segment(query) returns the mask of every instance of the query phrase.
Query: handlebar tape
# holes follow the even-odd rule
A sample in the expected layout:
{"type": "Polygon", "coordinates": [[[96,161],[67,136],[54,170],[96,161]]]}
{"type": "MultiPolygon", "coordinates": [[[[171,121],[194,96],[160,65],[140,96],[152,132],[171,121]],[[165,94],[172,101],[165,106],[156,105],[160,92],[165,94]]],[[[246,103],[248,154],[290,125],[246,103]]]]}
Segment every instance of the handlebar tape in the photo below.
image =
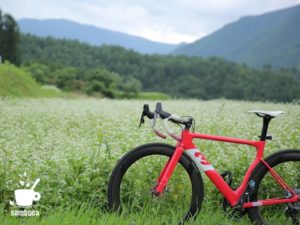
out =
{"type": "Polygon", "coordinates": [[[156,105],[156,109],[155,112],[159,114],[162,119],[165,119],[171,116],[171,114],[162,110],[162,105],[159,101],[156,105]]]}

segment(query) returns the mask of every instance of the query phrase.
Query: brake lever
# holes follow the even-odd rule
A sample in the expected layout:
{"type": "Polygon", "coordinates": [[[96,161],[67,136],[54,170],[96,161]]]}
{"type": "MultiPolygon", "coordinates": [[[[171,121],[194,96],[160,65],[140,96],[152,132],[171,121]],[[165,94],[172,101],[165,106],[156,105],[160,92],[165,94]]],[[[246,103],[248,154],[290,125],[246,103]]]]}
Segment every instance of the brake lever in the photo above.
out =
{"type": "Polygon", "coordinates": [[[150,111],[149,106],[148,104],[144,104],[143,109],[142,115],[141,115],[139,127],[141,127],[142,123],[143,125],[145,121],[144,117],[146,116],[150,119],[153,119],[154,115],[154,113],[150,111]]]}
{"type": "Polygon", "coordinates": [[[146,123],[145,122],[144,115],[145,117],[144,113],[144,111],[141,116],[140,121],[138,128],[140,128],[142,124],[146,123]]]}
{"type": "Polygon", "coordinates": [[[149,106],[150,105],[145,104],[143,107],[143,111],[141,116],[140,121],[139,127],[141,127],[141,125],[145,123],[145,121],[144,117],[147,116],[150,120],[150,124],[152,128],[156,135],[164,139],[165,139],[168,137],[161,132],[155,127],[157,119],[158,117],[159,119],[159,115],[156,110],[154,113],[150,111],[149,106]]]}

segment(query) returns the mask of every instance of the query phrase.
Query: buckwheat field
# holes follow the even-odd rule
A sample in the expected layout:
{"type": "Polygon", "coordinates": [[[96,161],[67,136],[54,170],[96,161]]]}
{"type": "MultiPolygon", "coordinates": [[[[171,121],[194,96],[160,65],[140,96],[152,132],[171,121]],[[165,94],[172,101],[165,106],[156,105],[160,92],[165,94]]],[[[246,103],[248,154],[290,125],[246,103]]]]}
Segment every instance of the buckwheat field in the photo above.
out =
{"type": "MultiPolygon", "coordinates": [[[[110,174],[118,159],[127,151],[142,144],[154,142],[165,142],[175,145],[175,141],[169,138],[165,140],[161,139],[154,134],[149,126],[148,121],[138,129],[139,121],[144,103],[148,103],[153,111],[155,105],[155,101],[129,100],[83,99],[1,99],[0,106],[0,201],[6,213],[13,207],[8,202],[14,200],[14,190],[20,188],[20,180],[32,184],[39,177],[40,181],[35,190],[41,193],[41,198],[36,206],[40,211],[42,215],[49,215],[59,208],[71,206],[75,207],[90,206],[105,213],[107,209],[107,187],[110,174]]],[[[273,140],[267,143],[265,155],[281,149],[300,148],[300,106],[296,104],[284,104],[243,102],[223,100],[208,101],[186,100],[170,100],[162,102],[164,110],[182,116],[191,116],[196,120],[196,132],[249,139],[257,139],[260,134],[263,119],[245,112],[256,109],[269,110],[283,110],[284,114],[272,120],[269,127],[269,134],[273,135],[273,140]]],[[[255,155],[255,149],[251,147],[205,141],[195,141],[199,148],[219,172],[230,169],[233,173],[234,185],[238,185],[255,155]]],[[[205,185],[205,198],[203,203],[204,209],[217,209],[222,197],[203,175],[205,185]]]]}

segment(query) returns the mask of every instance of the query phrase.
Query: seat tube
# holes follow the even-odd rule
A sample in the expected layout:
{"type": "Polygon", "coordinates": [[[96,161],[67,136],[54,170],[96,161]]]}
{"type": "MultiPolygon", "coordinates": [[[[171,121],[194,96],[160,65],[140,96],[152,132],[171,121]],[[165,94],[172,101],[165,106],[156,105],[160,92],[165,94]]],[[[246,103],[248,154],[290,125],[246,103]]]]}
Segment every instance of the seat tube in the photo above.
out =
{"type": "Polygon", "coordinates": [[[176,148],[173,155],[172,156],[167,162],[164,168],[159,177],[155,192],[156,194],[160,194],[164,189],[168,182],[179,160],[182,155],[183,151],[184,151],[182,146],[180,145],[182,144],[177,144],[176,148]]]}

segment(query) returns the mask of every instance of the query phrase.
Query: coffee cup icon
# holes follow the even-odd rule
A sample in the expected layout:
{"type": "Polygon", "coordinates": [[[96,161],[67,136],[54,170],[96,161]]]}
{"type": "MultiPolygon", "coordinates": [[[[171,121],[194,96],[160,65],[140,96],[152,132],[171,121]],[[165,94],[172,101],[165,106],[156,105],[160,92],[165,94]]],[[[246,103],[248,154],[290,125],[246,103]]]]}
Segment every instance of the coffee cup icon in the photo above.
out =
{"type": "Polygon", "coordinates": [[[41,196],[39,192],[35,192],[34,190],[30,189],[19,189],[14,191],[15,195],[16,203],[18,206],[28,207],[33,205],[33,201],[37,201],[39,200],[41,196]]]}
{"type": "MultiPolygon", "coordinates": [[[[9,200],[10,205],[15,206],[15,205],[23,207],[29,207],[33,205],[33,201],[39,201],[41,197],[40,193],[39,192],[35,192],[34,189],[37,185],[39,183],[40,179],[38,178],[30,189],[18,189],[14,191],[15,197],[16,202],[10,201],[9,200]]],[[[27,187],[29,186],[29,182],[26,186],[25,184],[26,183],[20,180],[20,184],[27,187]]]]}

